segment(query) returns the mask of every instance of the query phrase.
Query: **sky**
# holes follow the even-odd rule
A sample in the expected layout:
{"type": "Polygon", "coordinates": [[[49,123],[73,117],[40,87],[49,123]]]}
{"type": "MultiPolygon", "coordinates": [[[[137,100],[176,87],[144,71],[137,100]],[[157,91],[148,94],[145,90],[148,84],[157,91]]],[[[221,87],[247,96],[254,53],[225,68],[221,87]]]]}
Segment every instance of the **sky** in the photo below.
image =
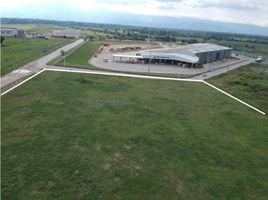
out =
{"type": "MultiPolygon", "coordinates": [[[[99,16],[103,16],[107,19],[107,15],[116,14],[121,12],[133,14],[144,15],[169,16],[178,17],[189,17],[208,20],[256,25],[264,27],[268,27],[268,0],[14,0],[10,1],[1,1],[1,17],[37,18],[43,19],[66,20],[89,22],[94,22],[94,17],[99,16]]],[[[102,23],[108,23],[110,22],[104,21],[102,23]]]]}

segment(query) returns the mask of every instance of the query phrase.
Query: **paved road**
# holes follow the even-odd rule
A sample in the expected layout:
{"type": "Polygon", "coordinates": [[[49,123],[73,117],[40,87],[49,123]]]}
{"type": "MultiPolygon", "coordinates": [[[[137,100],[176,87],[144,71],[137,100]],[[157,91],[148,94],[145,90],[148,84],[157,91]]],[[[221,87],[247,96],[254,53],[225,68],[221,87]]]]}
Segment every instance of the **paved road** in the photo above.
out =
{"type": "Polygon", "coordinates": [[[51,53],[36,60],[31,62],[24,66],[13,71],[6,75],[1,78],[1,88],[6,86],[18,80],[26,77],[32,74],[36,73],[40,71],[47,66],[45,64],[61,55],[61,50],[68,51],[73,48],[77,46],[83,42],[84,41],[83,39],[79,39],[74,42],[67,45],[51,53]]]}
{"type": "Polygon", "coordinates": [[[244,65],[254,62],[254,60],[250,59],[245,59],[240,62],[228,65],[218,69],[215,69],[205,73],[192,77],[192,79],[204,80],[214,76],[220,75],[220,74],[228,72],[228,71],[236,69],[242,66],[243,65],[244,65]]]}

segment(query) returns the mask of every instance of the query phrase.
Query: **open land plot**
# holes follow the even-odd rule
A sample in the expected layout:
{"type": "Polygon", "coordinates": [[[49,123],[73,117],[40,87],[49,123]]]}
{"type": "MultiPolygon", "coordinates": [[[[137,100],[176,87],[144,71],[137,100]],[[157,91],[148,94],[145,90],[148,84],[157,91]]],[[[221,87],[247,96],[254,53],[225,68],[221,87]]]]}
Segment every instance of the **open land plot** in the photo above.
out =
{"type": "Polygon", "coordinates": [[[267,138],[268,128],[267,117],[255,112],[236,101],[201,83],[149,80],[131,78],[99,76],[93,75],[55,72],[45,72],[2,97],[2,199],[150,199],[241,199],[267,199],[267,138]]]}
{"type": "Polygon", "coordinates": [[[17,68],[21,67],[26,64],[59,48],[69,43],[74,40],[64,39],[51,39],[47,40],[41,39],[21,39],[9,38],[5,38],[3,45],[1,47],[1,74],[2,76],[12,71],[17,68]]]}
{"type": "Polygon", "coordinates": [[[209,82],[225,91],[230,93],[239,98],[262,110],[266,113],[268,113],[268,65],[253,63],[247,65],[220,75],[209,79],[208,82],[209,82]]]}

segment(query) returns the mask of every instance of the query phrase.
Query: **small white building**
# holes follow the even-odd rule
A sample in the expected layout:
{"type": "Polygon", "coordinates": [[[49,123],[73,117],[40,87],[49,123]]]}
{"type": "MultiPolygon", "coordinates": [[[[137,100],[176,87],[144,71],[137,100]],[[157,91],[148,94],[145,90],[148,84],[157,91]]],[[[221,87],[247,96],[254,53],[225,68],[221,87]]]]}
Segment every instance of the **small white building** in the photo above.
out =
{"type": "Polygon", "coordinates": [[[80,37],[81,35],[81,31],[79,30],[69,29],[65,29],[63,30],[57,30],[53,31],[52,36],[52,37],[67,38],[76,38],[76,39],[80,37]]]}

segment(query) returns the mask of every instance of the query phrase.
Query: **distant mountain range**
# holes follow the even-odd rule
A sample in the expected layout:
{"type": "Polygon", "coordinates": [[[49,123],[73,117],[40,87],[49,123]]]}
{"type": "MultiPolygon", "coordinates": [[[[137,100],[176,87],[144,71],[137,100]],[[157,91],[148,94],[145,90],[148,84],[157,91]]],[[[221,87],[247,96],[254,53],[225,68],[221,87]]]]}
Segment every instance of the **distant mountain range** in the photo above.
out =
{"type": "Polygon", "coordinates": [[[102,16],[99,14],[92,15],[92,22],[103,23],[107,23],[127,25],[142,26],[163,28],[167,28],[187,30],[200,31],[222,32],[227,33],[232,33],[247,34],[268,36],[268,27],[263,27],[251,25],[235,23],[230,23],[215,21],[205,20],[186,17],[176,17],[160,16],[138,15],[123,13],[118,13],[114,14],[102,16]]]}
{"type": "MultiPolygon", "coordinates": [[[[87,24],[89,22],[88,24],[95,23],[112,24],[126,25],[133,26],[149,27],[162,28],[197,31],[216,32],[231,33],[255,35],[268,36],[268,27],[263,27],[251,25],[234,23],[230,23],[215,21],[206,20],[184,17],[177,17],[159,16],[139,15],[124,13],[104,13],[106,14],[98,13],[90,13],[90,15],[85,17],[85,18],[81,24],[87,24]]],[[[2,18],[2,23],[8,23],[14,20],[19,21],[21,20],[17,18],[2,18]]],[[[34,21],[39,19],[28,19],[28,21],[34,21]]],[[[26,19],[20,19],[25,20],[26,19]]]]}

